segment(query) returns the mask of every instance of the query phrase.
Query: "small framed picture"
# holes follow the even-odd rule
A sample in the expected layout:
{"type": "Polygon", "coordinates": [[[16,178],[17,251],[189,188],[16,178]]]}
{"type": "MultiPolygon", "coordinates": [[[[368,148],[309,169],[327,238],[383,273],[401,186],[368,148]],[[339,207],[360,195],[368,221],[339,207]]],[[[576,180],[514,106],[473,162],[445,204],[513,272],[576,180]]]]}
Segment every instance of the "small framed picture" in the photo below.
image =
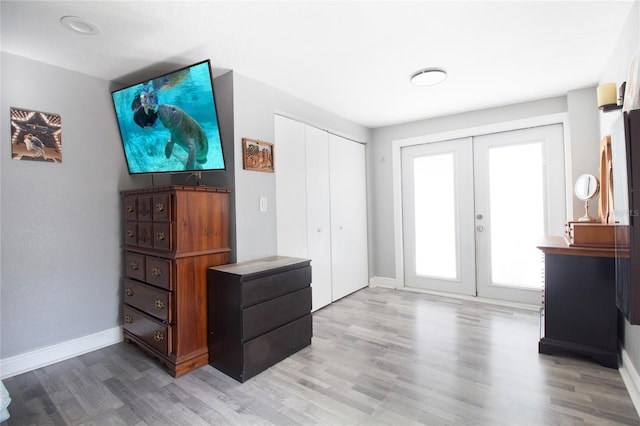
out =
{"type": "Polygon", "coordinates": [[[12,158],[18,160],[27,160],[58,163],[62,163],[62,151],[61,118],[59,114],[47,113],[20,108],[10,107],[11,125],[11,134],[12,158]]]}
{"type": "Polygon", "coordinates": [[[272,143],[252,139],[244,138],[242,140],[243,164],[243,169],[248,170],[274,173],[274,147],[272,143]]]}

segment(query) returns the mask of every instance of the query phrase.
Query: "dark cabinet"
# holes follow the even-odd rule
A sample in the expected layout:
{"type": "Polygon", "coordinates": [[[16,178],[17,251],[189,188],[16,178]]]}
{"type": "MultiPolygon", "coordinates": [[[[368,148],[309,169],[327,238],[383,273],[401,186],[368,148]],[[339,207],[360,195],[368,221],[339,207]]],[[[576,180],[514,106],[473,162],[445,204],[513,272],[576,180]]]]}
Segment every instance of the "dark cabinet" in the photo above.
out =
{"type": "Polygon", "coordinates": [[[311,296],[311,271],[310,260],[278,256],[263,259],[208,268],[208,320],[210,364],[239,382],[243,382],[310,344],[312,335],[311,296]]]}
{"type": "Polygon", "coordinates": [[[569,246],[564,237],[547,237],[539,247],[545,253],[545,271],[544,304],[541,314],[541,338],[539,342],[539,353],[547,354],[570,353],[588,356],[607,367],[618,368],[617,314],[614,275],[614,251],[612,247],[605,248],[569,246]]]}

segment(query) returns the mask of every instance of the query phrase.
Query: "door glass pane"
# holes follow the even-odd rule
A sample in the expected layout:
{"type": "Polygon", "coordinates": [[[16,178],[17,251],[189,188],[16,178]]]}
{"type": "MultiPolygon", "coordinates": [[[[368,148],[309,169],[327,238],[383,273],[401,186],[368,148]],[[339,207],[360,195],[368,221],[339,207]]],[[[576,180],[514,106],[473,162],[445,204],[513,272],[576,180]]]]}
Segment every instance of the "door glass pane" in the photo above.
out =
{"type": "Polygon", "coordinates": [[[490,186],[489,190],[491,238],[491,284],[525,288],[541,288],[542,254],[536,247],[539,240],[544,234],[544,216],[542,142],[489,148],[490,186]]]}
{"type": "Polygon", "coordinates": [[[449,279],[458,279],[457,249],[454,180],[454,153],[441,154],[414,158],[413,165],[414,175],[416,263],[416,275],[425,276],[449,279]]]}

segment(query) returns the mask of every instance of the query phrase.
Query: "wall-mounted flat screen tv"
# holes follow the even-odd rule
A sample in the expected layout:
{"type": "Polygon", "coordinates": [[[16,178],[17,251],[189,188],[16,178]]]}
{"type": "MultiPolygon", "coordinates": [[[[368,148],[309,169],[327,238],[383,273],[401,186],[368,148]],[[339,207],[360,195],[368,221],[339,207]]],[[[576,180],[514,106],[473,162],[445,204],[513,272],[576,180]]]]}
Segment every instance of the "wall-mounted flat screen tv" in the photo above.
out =
{"type": "Polygon", "coordinates": [[[209,59],[169,73],[111,92],[129,173],[133,174],[156,173],[170,173],[190,171],[224,170],[225,166],[209,59]]]}

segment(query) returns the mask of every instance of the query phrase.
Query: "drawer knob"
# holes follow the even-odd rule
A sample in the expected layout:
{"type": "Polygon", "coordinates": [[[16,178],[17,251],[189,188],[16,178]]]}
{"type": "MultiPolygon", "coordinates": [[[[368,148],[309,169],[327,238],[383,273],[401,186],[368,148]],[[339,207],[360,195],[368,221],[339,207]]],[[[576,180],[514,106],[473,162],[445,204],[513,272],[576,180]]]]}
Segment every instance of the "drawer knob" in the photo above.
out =
{"type": "Polygon", "coordinates": [[[137,270],[139,269],[139,265],[138,262],[134,261],[133,260],[130,264],[130,268],[133,270],[137,270]]]}
{"type": "Polygon", "coordinates": [[[165,233],[163,232],[157,232],[156,235],[157,240],[163,241],[166,237],[165,233]]]}
{"type": "Polygon", "coordinates": [[[131,288],[127,288],[125,292],[127,296],[132,297],[134,294],[133,290],[131,288]]]}
{"type": "Polygon", "coordinates": [[[131,315],[126,314],[128,315],[125,315],[125,323],[130,324],[134,321],[133,320],[131,316],[131,315]]]}
{"type": "Polygon", "coordinates": [[[157,204],[156,205],[156,210],[160,212],[164,211],[165,207],[164,209],[164,205],[163,203],[159,203],[157,204]]]}
{"type": "Polygon", "coordinates": [[[127,212],[130,213],[134,212],[135,210],[134,206],[130,204],[128,205],[127,206],[127,212]]]}
{"type": "Polygon", "coordinates": [[[155,266],[152,270],[152,275],[156,277],[158,277],[162,276],[162,270],[160,268],[156,267],[155,266]]]}
{"type": "Polygon", "coordinates": [[[156,299],[155,302],[155,308],[160,310],[165,308],[165,306],[164,302],[160,299],[156,299]]]}
{"type": "Polygon", "coordinates": [[[127,232],[127,237],[130,238],[134,237],[135,235],[135,233],[133,231],[129,230],[127,232]]]}
{"type": "Polygon", "coordinates": [[[160,341],[164,340],[164,336],[162,332],[160,331],[155,331],[154,334],[154,340],[159,342],[160,341]]]}

